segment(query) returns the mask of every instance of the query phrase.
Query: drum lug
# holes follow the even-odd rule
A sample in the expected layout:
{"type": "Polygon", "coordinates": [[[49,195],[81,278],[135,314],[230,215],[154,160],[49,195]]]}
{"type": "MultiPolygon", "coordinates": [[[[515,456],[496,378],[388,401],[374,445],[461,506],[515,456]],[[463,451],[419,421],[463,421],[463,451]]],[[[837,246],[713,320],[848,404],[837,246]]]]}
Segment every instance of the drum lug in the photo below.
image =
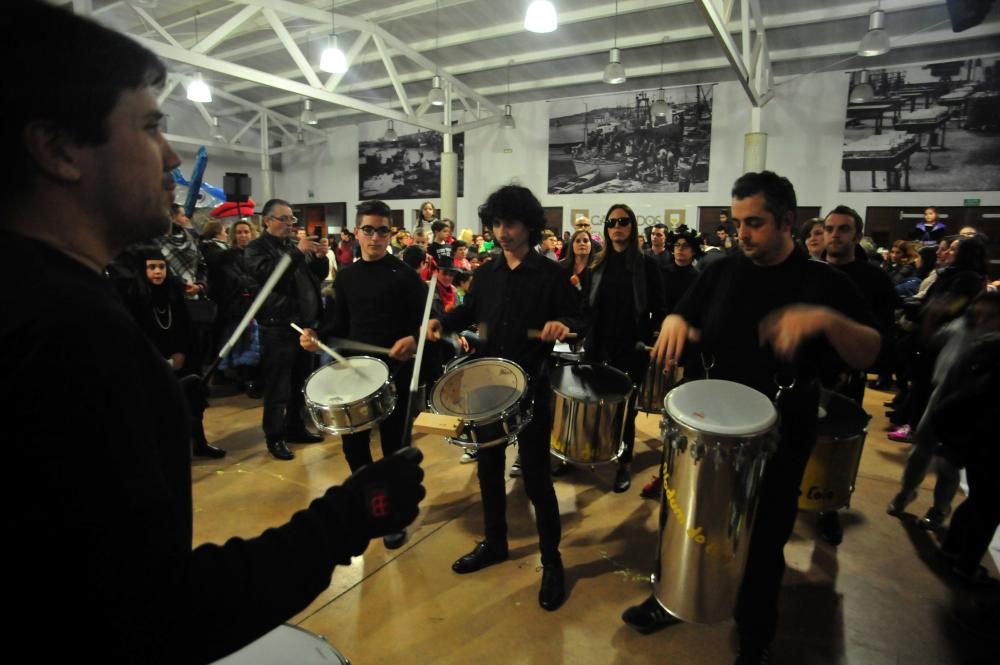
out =
{"type": "MultiPolygon", "coordinates": [[[[699,438],[691,446],[691,457],[694,463],[698,463],[705,454],[705,446],[699,438]]],[[[681,437],[686,442],[686,437],[681,437]]]]}

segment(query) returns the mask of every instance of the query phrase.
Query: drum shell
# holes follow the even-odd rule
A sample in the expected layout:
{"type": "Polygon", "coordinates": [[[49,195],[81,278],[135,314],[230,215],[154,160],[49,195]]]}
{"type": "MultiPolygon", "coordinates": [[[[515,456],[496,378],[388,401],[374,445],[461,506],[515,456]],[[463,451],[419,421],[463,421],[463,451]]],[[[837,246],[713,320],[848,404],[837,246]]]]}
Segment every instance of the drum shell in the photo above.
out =
{"type": "MultiPolygon", "coordinates": [[[[394,412],[397,401],[396,388],[390,377],[385,380],[373,393],[351,402],[332,404],[324,404],[311,399],[306,388],[312,379],[325,369],[320,367],[307,378],[303,391],[305,405],[316,427],[323,431],[338,435],[369,430],[394,412]]],[[[367,358],[362,355],[357,358],[367,358]]],[[[388,366],[385,372],[388,376],[388,366]]]]}
{"type": "Polygon", "coordinates": [[[552,406],[553,420],[550,441],[552,455],[563,461],[581,465],[595,465],[615,462],[624,450],[623,435],[626,417],[630,415],[629,400],[632,394],[630,381],[627,375],[613,368],[605,366],[593,366],[584,364],[562,368],[568,371],[595,369],[606,372],[622,385],[617,397],[587,400],[572,397],[561,392],[557,384],[558,372],[553,375],[553,401],[552,406]]]}
{"type": "Polygon", "coordinates": [[[260,663],[295,663],[299,665],[351,665],[350,661],[346,658],[323,637],[285,623],[237,651],[219,660],[215,661],[213,665],[256,665],[260,663]]]}
{"type": "Polygon", "coordinates": [[[636,406],[638,411],[646,413],[659,414],[663,412],[664,399],[666,395],[680,381],[681,371],[679,365],[669,374],[663,374],[663,366],[651,361],[648,366],[636,398],[636,406]]]}
{"type": "Polygon", "coordinates": [[[826,394],[823,400],[826,404],[826,413],[817,423],[817,438],[803,475],[798,503],[799,510],[827,512],[849,507],[867,434],[868,414],[852,400],[837,394],[826,394]]]}
{"type": "Polygon", "coordinates": [[[773,440],[771,432],[745,437],[730,437],[701,433],[666,417],[663,424],[664,438],[663,491],[661,495],[661,525],[658,552],[653,575],[653,595],[661,605],[673,615],[687,622],[716,623],[732,617],[743,576],[757,503],[757,490],[773,440]]]}

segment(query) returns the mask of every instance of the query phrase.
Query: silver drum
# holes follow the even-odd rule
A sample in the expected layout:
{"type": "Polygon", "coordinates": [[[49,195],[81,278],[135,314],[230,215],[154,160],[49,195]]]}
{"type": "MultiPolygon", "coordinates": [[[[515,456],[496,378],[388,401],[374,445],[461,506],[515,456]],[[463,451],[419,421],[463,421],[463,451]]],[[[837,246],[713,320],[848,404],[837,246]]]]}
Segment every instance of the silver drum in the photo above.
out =
{"type": "Polygon", "coordinates": [[[663,410],[664,400],[668,392],[679,383],[682,371],[679,366],[675,366],[674,370],[668,374],[664,374],[662,365],[651,361],[648,365],[644,378],[637,395],[636,407],[638,411],[653,414],[661,414],[663,410]]]}
{"type": "Polygon", "coordinates": [[[511,443],[522,429],[531,421],[532,413],[530,406],[522,404],[528,385],[528,377],[522,368],[509,360],[498,358],[482,358],[461,363],[449,369],[434,385],[429,400],[431,409],[436,413],[456,417],[461,421],[458,435],[446,438],[449,443],[473,450],[511,443]]]}
{"type": "Polygon", "coordinates": [[[297,627],[286,624],[278,627],[236,652],[217,661],[212,665],[257,665],[269,663],[294,663],[298,665],[350,665],[350,661],[322,637],[297,627]]]}
{"type": "Polygon", "coordinates": [[[633,388],[631,380],[625,373],[605,365],[582,363],[564,365],[553,370],[550,377],[553,394],[553,420],[550,443],[551,454],[564,462],[589,466],[615,462],[624,451],[623,436],[625,419],[629,414],[629,401],[633,388]]]}
{"type": "Polygon", "coordinates": [[[334,362],[314,371],[307,379],[303,388],[305,404],[316,426],[323,431],[337,435],[362,431],[370,429],[390,415],[396,407],[396,389],[390,378],[389,368],[382,360],[367,356],[355,356],[347,359],[346,363],[334,362]]]}
{"type": "Polygon", "coordinates": [[[665,398],[663,423],[664,452],[659,545],[652,580],[655,599],[671,614],[687,622],[714,623],[731,618],[744,572],[757,501],[757,490],[767,459],[774,449],[777,414],[770,400],[761,393],[739,383],[717,380],[698,380],[674,388],[665,398]]]}

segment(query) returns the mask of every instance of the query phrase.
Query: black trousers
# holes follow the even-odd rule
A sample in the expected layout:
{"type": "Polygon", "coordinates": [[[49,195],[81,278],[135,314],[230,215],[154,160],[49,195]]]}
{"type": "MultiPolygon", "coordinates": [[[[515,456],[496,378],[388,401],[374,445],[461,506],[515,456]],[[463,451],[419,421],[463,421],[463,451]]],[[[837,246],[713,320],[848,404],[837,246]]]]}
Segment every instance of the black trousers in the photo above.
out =
{"type": "Polygon", "coordinates": [[[263,383],[263,429],[268,442],[284,439],[286,432],[304,429],[302,414],[304,406],[303,386],[315,364],[315,356],[301,348],[299,341],[300,334],[288,326],[260,326],[261,363],[260,378],[263,383]]]}
{"type": "MultiPolygon", "coordinates": [[[[521,432],[517,440],[525,491],[535,510],[542,565],[561,563],[559,545],[561,538],[561,525],[558,504],[551,477],[549,453],[552,419],[550,399],[551,389],[546,378],[534,381],[533,390],[535,395],[533,420],[521,432]]],[[[498,445],[480,450],[477,468],[483,506],[486,540],[491,544],[507,544],[505,458],[506,446],[498,445]]]]}
{"type": "Polygon", "coordinates": [[[969,488],[969,495],[953,514],[948,531],[942,544],[942,550],[956,558],[958,566],[966,573],[973,574],[986,552],[1000,521],[1000,480],[997,455],[978,455],[969,460],[966,470],[969,488]]]}
{"type": "Polygon", "coordinates": [[[779,444],[776,452],[767,462],[758,490],[758,505],[751,535],[747,562],[734,614],[738,628],[741,652],[768,646],[773,640],[776,630],[780,589],[785,568],[784,548],[793,530],[798,504],[799,491],[803,474],[816,438],[816,418],[818,403],[818,386],[809,386],[785,394],[780,403],[779,444]]]}
{"type": "MultiPolygon", "coordinates": [[[[385,458],[400,449],[410,445],[412,424],[416,411],[411,409],[410,418],[406,423],[407,405],[410,395],[410,383],[414,366],[412,361],[400,367],[392,379],[396,387],[397,403],[392,413],[378,424],[382,454],[385,458]]],[[[352,472],[374,461],[370,447],[371,429],[365,431],[342,435],[343,448],[346,460],[352,472]]]]}
{"type": "Polygon", "coordinates": [[[602,338],[595,349],[587,354],[587,360],[591,362],[603,362],[614,368],[626,373],[633,384],[633,394],[629,402],[629,408],[625,415],[625,424],[623,434],[624,451],[618,463],[626,464],[632,462],[635,438],[635,421],[638,413],[637,404],[638,400],[636,393],[640,388],[650,361],[649,353],[636,350],[635,345],[636,340],[626,341],[602,338]]]}

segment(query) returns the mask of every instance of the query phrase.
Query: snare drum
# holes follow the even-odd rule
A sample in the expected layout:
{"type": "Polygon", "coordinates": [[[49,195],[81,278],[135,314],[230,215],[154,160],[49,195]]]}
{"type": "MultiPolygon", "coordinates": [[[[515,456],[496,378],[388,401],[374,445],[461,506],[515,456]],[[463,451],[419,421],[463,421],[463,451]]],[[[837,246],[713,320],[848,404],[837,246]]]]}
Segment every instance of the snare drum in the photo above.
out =
{"type": "Polygon", "coordinates": [[[653,579],[654,597],[668,612],[687,622],[712,623],[731,618],[743,576],[757,502],[757,490],[767,458],[775,447],[774,429],[778,418],[774,406],[765,395],[742,384],[718,380],[697,380],[674,388],[665,399],[662,429],[664,437],[664,460],[661,472],[664,490],[661,496],[660,540],[653,579]]]}
{"type": "Polygon", "coordinates": [[[525,426],[531,421],[532,413],[530,406],[520,404],[528,388],[528,377],[522,368],[509,360],[498,358],[483,358],[462,363],[450,369],[435,384],[431,392],[430,405],[435,413],[458,418],[462,422],[456,436],[447,438],[449,443],[473,450],[511,443],[525,426]]]}
{"type": "Polygon", "coordinates": [[[821,401],[822,407],[817,425],[817,438],[803,476],[797,508],[804,511],[832,511],[849,506],[867,433],[868,414],[852,400],[836,393],[824,392],[821,401]]]}
{"type": "Polygon", "coordinates": [[[350,357],[347,363],[334,362],[315,371],[307,378],[303,390],[306,406],[314,422],[319,429],[332,434],[346,434],[370,429],[390,415],[396,407],[396,389],[390,378],[389,368],[382,360],[368,356],[350,357]]]}
{"type": "Polygon", "coordinates": [[[550,442],[552,455],[563,461],[586,466],[615,462],[624,451],[623,435],[625,419],[629,415],[628,401],[633,389],[632,382],[625,373],[605,365],[585,363],[557,367],[550,376],[553,393],[553,422],[550,442]]]}
{"type": "Polygon", "coordinates": [[[570,364],[580,364],[583,360],[583,355],[582,351],[576,351],[568,344],[564,342],[556,342],[551,353],[552,363],[554,367],[570,364]]]}
{"type": "Polygon", "coordinates": [[[342,655],[322,637],[288,624],[279,627],[239,650],[217,661],[213,665],[262,665],[284,663],[294,663],[298,665],[350,665],[350,661],[342,655]]]}

